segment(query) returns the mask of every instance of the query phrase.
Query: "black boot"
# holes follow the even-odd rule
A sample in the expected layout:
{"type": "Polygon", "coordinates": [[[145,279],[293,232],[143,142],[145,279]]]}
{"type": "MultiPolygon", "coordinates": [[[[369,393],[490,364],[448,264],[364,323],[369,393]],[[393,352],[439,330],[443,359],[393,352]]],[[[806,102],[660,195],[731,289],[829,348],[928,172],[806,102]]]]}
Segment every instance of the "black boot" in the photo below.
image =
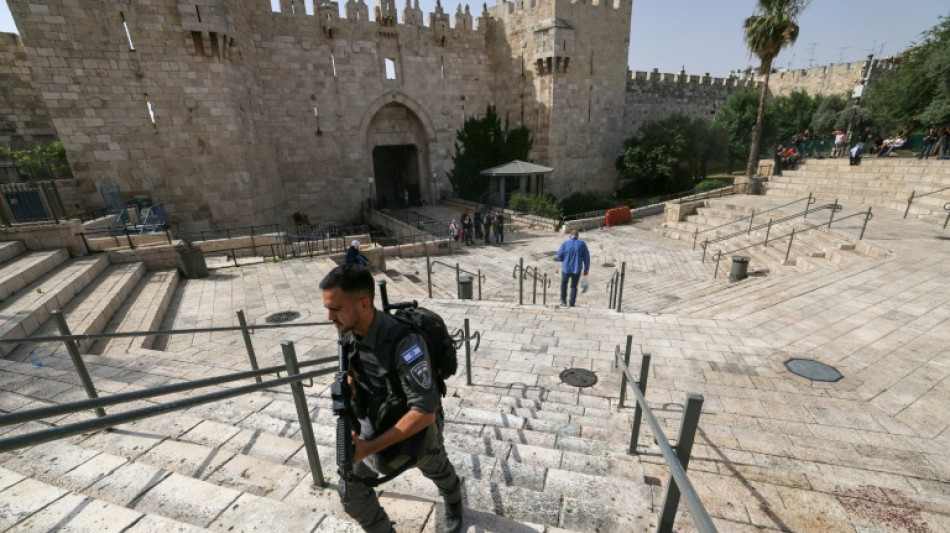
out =
{"type": "Polygon", "coordinates": [[[444,531],[447,533],[461,533],[463,530],[463,503],[461,501],[451,504],[445,502],[444,525],[444,531]]]}

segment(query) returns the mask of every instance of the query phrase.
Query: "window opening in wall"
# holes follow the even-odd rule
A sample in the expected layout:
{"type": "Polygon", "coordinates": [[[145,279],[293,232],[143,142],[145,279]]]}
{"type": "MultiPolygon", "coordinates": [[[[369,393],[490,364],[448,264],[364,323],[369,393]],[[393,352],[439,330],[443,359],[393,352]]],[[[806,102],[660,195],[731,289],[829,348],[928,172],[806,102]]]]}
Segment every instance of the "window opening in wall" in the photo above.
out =
{"type": "Polygon", "coordinates": [[[271,0],[271,2],[272,12],[276,12],[277,13],[281,12],[281,9],[280,0],[271,0]]]}
{"type": "Polygon", "coordinates": [[[144,96],[150,119],[152,124],[155,125],[156,123],[155,117],[151,102],[150,101],[149,96],[146,92],[144,96]]]}
{"type": "Polygon", "coordinates": [[[390,58],[385,58],[385,62],[386,78],[388,80],[396,80],[396,70],[395,63],[394,59],[390,58]]]}
{"type": "Polygon", "coordinates": [[[335,58],[334,54],[331,53],[330,60],[331,58],[331,64],[333,75],[333,77],[337,77],[337,72],[335,62],[335,58]]]}
{"type": "Polygon", "coordinates": [[[219,44],[218,37],[216,32],[209,32],[209,38],[211,49],[211,55],[215,57],[220,58],[220,49],[219,44]]]}
{"type": "Polygon", "coordinates": [[[192,31],[193,45],[194,43],[196,53],[199,55],[204,55],[203,36],[200,31],[192,31]]]}
{"type": "Polygon", "coordinates": [[[124,30],[129,43],[130,51],[135,51],[135,48],[130,32],[126,19],[123,12],[119,12],[121,17],[124,30]]]}
{"type": "Polygon", "coordinates": [[[201,17],[199,6],[195,5],[197,17],[199,23],[202,22],[201,17]]]}
{"type": "Polygon", "coordinates": [[[440,73],[441,79],[445,79],[444,72],[444,56],[440,56],[440,73]]]}
{"type": "Polygon", "coordinates": [[[296,14],[296,6],[294,2],[292,0],[290,4],[291,12],[292,14],[296,14]]]}

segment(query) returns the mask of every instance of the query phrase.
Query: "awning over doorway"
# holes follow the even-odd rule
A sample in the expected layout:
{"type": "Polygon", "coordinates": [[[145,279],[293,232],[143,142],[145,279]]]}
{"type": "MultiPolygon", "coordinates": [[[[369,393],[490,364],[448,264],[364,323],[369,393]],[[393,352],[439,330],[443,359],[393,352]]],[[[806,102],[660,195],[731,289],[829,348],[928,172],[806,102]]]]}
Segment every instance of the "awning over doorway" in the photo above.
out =
{"type": "Polygon", "coordinates": [[[518,160],[515,160],[509,163],[481,171],[480,174],[487,176],[522,176],[538,174],[547,174],[553,172],[553,168],[543,166],[518,160]]]}

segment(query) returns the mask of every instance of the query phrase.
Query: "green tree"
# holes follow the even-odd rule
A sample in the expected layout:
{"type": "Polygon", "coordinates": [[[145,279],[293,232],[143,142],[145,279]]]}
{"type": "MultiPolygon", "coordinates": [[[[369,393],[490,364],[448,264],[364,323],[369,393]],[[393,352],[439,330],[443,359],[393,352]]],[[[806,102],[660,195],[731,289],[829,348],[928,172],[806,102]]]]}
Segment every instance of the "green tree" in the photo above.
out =
{"type": "Polygon", "coordinates": [[[725,132],[725,151],[727,171],[731,172],[736,162],[743,161],[748,157],[751,141],[749,133],[755,127],[757,110],[759,98],[755,92],[750,90],[743,90],[730,96],[725,104],[717,113],[714,120],[716,126],[725,132]]]}
{"type": "Polygon", "coordinates": [[[615,164],[620,174],[620,196],[641,196],[676,192],[691,188],[695,179],[704,177],[710,164],[716,161],[724,161],[727,143],[725,131],[704,120],[683,115],[674,115],[663,120],[645,123],[638,134],[626,140],[622,151],[615,164]]]}
{"type": "Polygon", "coordinates": [[[454,165],[454,169],[447,174],[456,194],[462,198],[478,202],[481,194],[488,190],[488,178],[479,174],[481,171],[510,162],[516,159],[526,161],[533,143],[530,130],[523,126],[511,129],[507,117],[503,125],[493,105],[489,105],[482,117],[468,117],[458,131],[455,146],[455,153],[452,157],[454,165]]]}
{"type": "Polygon", "coordinates": [[[759,0],[756,13],[744,21],[744,37],[749,50],[760,59],[759,73],[765,76],[760,93],[756,124],[752,132],[747,171],[749,177],[754,176],[757,169],[761,143],[765,103],[769,79],[772,68],[772,63],[782,49],[796,40],[800,31],[796,20],[810,0],[759,0]]]}
{"type": "Polygon", "coordinates": [[[848,124],[848,115],[849,105],[847,100],[843,96],[835,94],[824,97],[818,105],[812,118],[811,127],[819,135],[828,135],[836,130],[844,130],[848,124]]]}
{"type": "MultiPolygon", "coordinates": [[[[773,98],[766,106],[765,116],[763,126],[763,140],[767,148],[772,148],[779,144],[784,144],[793,136],[802,134],[806,129],[810,129],[813,117],[823,98],[819,96],[812,97],[803,91],[795,91],[787,96],[773,98]]],[[[828,135],[830,132],[820,132],[820,135],[828,135]]]]}
{"type": "Polygon", "coordinates": [[[885,131],[895,131],[906,125],[911,127],[939,125],[950,122],[950,16],[942,17],[937,25],[925,33],[923,42],[905,52],[902,58],[899,72],[870,87],[863,104],[870,112],[875,124],[885,131]]]}

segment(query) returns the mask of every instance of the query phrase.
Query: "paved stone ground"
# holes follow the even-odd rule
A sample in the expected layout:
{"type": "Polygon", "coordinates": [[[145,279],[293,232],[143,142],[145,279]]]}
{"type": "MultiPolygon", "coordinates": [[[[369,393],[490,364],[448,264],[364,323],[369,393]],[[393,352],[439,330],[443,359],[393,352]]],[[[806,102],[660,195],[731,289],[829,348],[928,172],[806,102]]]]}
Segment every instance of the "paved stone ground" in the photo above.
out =
{"type": "MultiPolygon", "coordinates": [[[[705,395],[704,412],[690,470],[694,483],[722,531],[950,531],[950,362],[950,299],[948,234],[933,225],[900,220],[900,214],[877,208],[866,239],[892,252],[888,257],[840,268],[753,279],[734,284],[711,279],[712,271],[687,244],[665,239],[648,230],[655,220],[620,228],[584,232],[594,256],[591,292],[580,297],[578,309],[557,309],[550,293],[546,305],[516,306],[517,283],[509,276],[519,257],[554,277],[557,266],[549,256],[564,237],[527,230],[508,232],[504,246],[470,246],[442,260],[485,272],[490,300],[469,303],[453,301],[454,273],[446,269],[433,277],[441,297],[423,303],[441,312],[452,325],[469,317],[490,356],[475,358],[476,382],[506,388],[525,386],[557,390],[556,373],[573,365],[598,371],[614,384],[618,378],[611,364],[614,347],[632,334],[635,351],[654,355],[647,397],[671,436],[675,435],[686,392],[705,395]],[[648,287],[657,295],[646,314],[634,305],[619,313],[606,310],[606,284],[618,261],[627,261],[627,287],[648,287]],[[836,366],[846,376],[838,383],[811,382],[788,372],[783,363],[791,357],[812,359],[836,366]]],[[[234,309],[245,308],[251,323],[260,323],[268,313],[292,309],[302,312],[302,320],[324,320],[316,283],[332,265],[322,260],[299,259],[275,264],[218,270],[206,280],[183,283],[166,327],[235,324],[234,309]]],[[[289,337],[297,342],[298,353],[325,354],[334,339],[328,327],[255,333],[259,353],[278,361],[277,341],[289,337]]],[[[421,274],[422,284],[390,277],[391,299],[424,297],[424,258],[392,259],[389,269],[421,274]]],[[[167,350],[198,348],[213,354],[216,346],[241,344],[240,336],[217,334],[173,337],[167,341],[167,350]]],[[[661,502],[667,471],[649,437],[642,437],[647,484],[654,488],[654,501],[661,502]]],[[[599,388],[588,397],[605,399],[607,409],[617,410],[616,393],[599,388]]],[[[763,207],[773,201],[749,197],[719,200],[763,207]]],[[[462,386],[455,395],[464,399],[476,393],[462,386]]],[[[839,227],[845,233],[859,228],[853,220],[839,227]]],[[[690,530],[688,518],[679,518],[680,530],[690,530]]]]}

